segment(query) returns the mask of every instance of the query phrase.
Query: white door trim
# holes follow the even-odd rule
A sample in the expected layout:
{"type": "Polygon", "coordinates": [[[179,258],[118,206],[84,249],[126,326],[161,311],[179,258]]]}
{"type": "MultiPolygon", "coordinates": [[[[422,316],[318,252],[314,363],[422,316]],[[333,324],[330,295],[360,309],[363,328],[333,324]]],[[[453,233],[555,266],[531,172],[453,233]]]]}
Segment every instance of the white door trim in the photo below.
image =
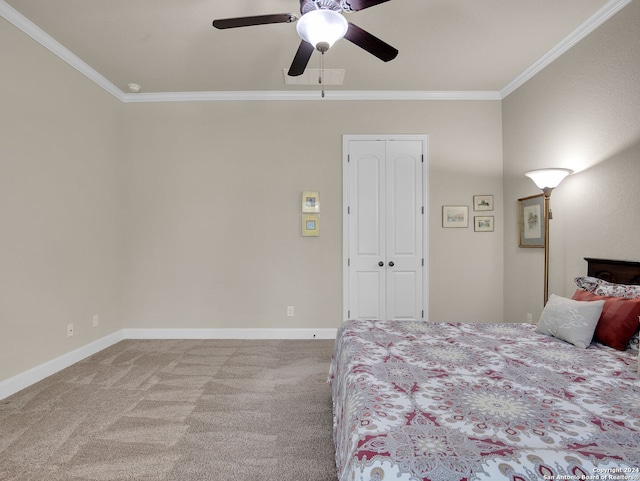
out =
{"type": "Polygon", "coordinates": [[[348,308],[349,287],[348,283],[349,271],[348,261],[349,257],[349,246],[347,201],[349,197],[348,184],[348,150],[349,142],[358,140],[365,141],[373,141],[378,140],[387,141],[404,140],[422,141],[424,159],[422,200],[424,208],[423,229],[423,253],[424,257],[423,282],[423,290],[424,320],[428,322],[429,314],[429,285],[428,281],[429,263],[429,251],[428,247],[429,239],[428,233],[429,219],[428,214],[429,210],[428,205],[428,135],[424,134],[406,134],[358,135],[344,134],[343,139],[343,321],[349,320],[348,308]]]}

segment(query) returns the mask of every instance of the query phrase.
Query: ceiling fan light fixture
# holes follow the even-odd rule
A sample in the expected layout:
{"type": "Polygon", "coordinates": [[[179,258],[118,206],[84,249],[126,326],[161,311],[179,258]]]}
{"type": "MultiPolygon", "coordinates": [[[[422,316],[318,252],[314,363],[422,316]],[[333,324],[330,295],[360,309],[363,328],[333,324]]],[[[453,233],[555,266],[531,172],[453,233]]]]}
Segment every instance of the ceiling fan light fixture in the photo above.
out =
{"type": "Polygon", "coordinates": [[[317,9],[304,14],[298,21],[296,25],[296,30],[301,38],[315,47],[324,51],[331,47],[336,41],[344,37],[348,29],[348,23],[344,16],[338,12],[332,10],[322,9],[317,9]]]}

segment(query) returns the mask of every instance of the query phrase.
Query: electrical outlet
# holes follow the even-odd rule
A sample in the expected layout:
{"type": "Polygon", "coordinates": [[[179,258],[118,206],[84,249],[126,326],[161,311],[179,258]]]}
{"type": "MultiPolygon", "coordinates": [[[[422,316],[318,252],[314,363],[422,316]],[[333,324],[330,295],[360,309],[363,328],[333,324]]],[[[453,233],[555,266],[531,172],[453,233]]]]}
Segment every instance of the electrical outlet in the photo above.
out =
{"type": "Polygon", "coordinates": [[[99,317],[96,313],[96,315],[93,315],[92,322],[94,328],[99,326],[99,317]]]}
{"type": "Polygon", "coordinates": [[[73,323],[69,323],[67,326],[67,337],[69,337],[73,336],[74,332],[74,327],[73,323]]]}
{"type": "Polygon", "coordinates": [[[289,317],[293,317],[294,315],[294,306],[287,306],[287,316],[289,317]]]}
{"type": "Polygon", "coordinates": [[[527,313],[527,321],[528,323],[532,323],[532,315],[531,313],[527,313]]]}

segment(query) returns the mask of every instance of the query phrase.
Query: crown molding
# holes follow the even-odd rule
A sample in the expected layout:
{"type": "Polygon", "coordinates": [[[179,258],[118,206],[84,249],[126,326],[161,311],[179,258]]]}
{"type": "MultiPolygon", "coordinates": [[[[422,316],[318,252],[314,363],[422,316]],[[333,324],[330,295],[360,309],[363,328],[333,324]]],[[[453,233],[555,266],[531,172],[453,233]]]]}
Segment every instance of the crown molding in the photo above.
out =
{"type": "Polygon", "coordinates": [[[501,99],[505,98],[549,65],[613,16],[633,0],[611,0],[596,13],[528,68],[500,91],[501,99]]]}
{"type": "Polygon", "coordinates": [[[236,101],[361,101],[372,100],[376,101],[397,100],[501,100],[500,93],[496,91],[350,91],[326,90],[323,98],[319,89],[315,91],[226,91],[204,92],[178,92],[123,94],[123,103],[175,102],[236,101]]]}
{"type": "Polygon", "coordinates": [[[0,15],[16,27],[47,49],[115,97],[123,102],[123,92],[107,79],[98,72],[83,61],[69,50],[8,4],[4,0],[0,0],[0,15]]]}
{"type": "Polygon", "coordinates": [[[228,91],[194,92],[130,93],[124,92],[4,1],[0,0],[0,15],[12,24],[123,103],[215,101],[341,101],[395,100],[502,100],[533,77],[631,2],[633,0],[611,0],[597,12],[558,44],[523,72],[500,91],[339,91],[327,90],[324,98],[319,91],[228,91]]]}

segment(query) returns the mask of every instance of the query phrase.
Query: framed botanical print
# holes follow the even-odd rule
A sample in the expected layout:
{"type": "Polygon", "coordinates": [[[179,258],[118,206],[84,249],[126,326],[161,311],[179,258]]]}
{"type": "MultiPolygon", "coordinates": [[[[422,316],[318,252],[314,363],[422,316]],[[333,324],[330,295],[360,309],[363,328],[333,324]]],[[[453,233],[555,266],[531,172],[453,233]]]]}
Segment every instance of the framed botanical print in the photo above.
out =
{"type": "Polygon", "coordinates": [[[545,240],[544,203],[544,194],[540,194],[532,196],[518,199],[518,214],[519,236],[519,247],[530,248],[543,248],[545,240]]]}

